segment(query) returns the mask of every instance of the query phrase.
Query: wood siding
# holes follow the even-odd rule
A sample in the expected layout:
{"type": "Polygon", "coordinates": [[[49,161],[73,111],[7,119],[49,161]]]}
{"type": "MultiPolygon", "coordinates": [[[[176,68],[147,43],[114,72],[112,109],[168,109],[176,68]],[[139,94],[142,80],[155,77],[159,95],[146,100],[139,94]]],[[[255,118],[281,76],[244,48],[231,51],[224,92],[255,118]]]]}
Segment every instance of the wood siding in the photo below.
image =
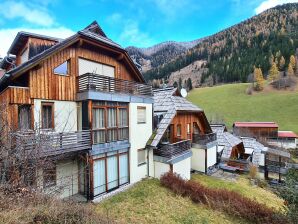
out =
{"type": "Polygon", "coordinates": [[[23,87],[8,87],[1,93],[0,94],[0,102],[4,103],[13,104],[31,104],[31,102],[29,88],[23,87]]]}
{"type": "Polygon", "coordinates": [[[278,136],[278,127],[274,128],[268,127],[234,127],[233,130],[234,133],[239,136],[251,137],[260,139],[261,138],[273,137],[277,138],[278,136]]]}

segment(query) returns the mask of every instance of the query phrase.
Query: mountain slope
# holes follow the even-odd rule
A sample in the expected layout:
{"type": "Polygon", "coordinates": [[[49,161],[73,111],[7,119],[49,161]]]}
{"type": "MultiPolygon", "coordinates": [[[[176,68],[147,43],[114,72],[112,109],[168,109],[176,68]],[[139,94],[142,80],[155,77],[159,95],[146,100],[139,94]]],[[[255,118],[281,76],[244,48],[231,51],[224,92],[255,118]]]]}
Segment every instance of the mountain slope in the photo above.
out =
{"type": "MultiPolygon", "coordinates": [[[[161,57],[160,63],[151,63],[155,65],[146,68],[150,70],[143,70],[143,74],[147,80],[158,79],[168,79],[171,74],[189,65],[198,60],[207,60],[206,68],[209,70],[202,75],[202,81],[204,81],[210,76],[214,83],[222,82],[247,81],[248,76],[252,73],[254,66],[260,67],[266,75],[270,67],[270,62],[275,59],[278,64],[282,55],[285,59],[285,65],[280,70],[285,70],[289,62],[290,55],[294,55],[298,45],[298,3],[292,3],[276,7],[268,10],[245,21],[199,41],[197,45],[192,48],[186,49],[183,51],[175,50],[175,55],[170,49],[164,48],[164,50],[155,52],[155,59],[161,57]]],[[[152,59],[140,51],[147,59],[150,64],[152,59]]]]}
{"type": "Polygon", "coordinates": [[[185,42],[181,42],[169,41],[158,44],[151,47],[146,48],[128,47],[126,49],[130,55],[133,59],[135,63],[141,71],[145,72],[151,69],[156,68],[164,64],[165,63],[170,61],[187,50],[188,49],[193,47],[203,40],[204,39],[198,39],[193,41],[185,42]]]}

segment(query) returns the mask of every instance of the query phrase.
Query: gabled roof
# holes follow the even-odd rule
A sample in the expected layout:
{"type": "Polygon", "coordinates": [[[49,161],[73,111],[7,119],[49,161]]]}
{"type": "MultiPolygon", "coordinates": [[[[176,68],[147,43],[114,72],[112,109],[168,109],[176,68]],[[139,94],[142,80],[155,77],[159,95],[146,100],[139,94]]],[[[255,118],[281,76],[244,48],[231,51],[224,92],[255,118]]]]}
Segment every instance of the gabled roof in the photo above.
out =
{"type": "Polygon", "coordinates": [[[297,134],[292,131],[278,131],[278,138],[298,138],[297,134]]]}
{"type": "Polygon", "coordinates": [[[235,122],[233,125],[233,127],[249,127],[266,128],[278,128],[278,125],[274,122],[235,122]]]}
{"type": "Polygon", "coordinates": [[[228,159],[230,158],[233,147],[234,147],[242,143],[242,142],[239,138],[228,132],[224,132],[220,133],[221,132],[217,133],[217,138],[218,144],[224,146],[223,152],[222,154],[222,158],[224,159],[228,159]]]}
{"type": "Polygon", "coordinates": [[[164,89],[158,89],[153,91],[154,97],[153,95],[154,103],[154,114],[157,115],[162,115],[163,117],[159,124],[154,136],[151,140],[150,146],[155,147],[158,145],[168,127],[171,123],[173,119],[178,111],[197,112],[202,112],[202,109],[199,108],[182,97],[177,89],[178,88],[166,88],[164,89]]]}
{"type": "Polygon", "coordinates": [[[23,31],[19,31],[16,36],[7,53],[7,54],[11,54],[16,55],[22,46],[23,46],[24,42],[26,42],[29,37],[39,38],[40,39],[49,40],[55,42],[61,42],[63,39],[49,36],[32,33],[23,31]]]}
{"type": "Polygon", "coordinates": [[[225,124],[210,124],[210,126],[212,129],[212,131],[216,133],[220,133],[227,132],[227,128],[226,128],[225,124]]]}
{"type": "Polygon", "coordinates": [[[42,60],[59,50],[76,43],[79,39],[81,37],[106,45],[120,53],[123,53],[128,62],[131,67],[137,74],[139,79],[145,82],[145,81],[142,75],[135,65],[130,57],[126,51],[122,47],[106,37],[104,33],[100,31],[101,29],[98,24],[94,22],[81,31],[78,32],[70,37],[63,40],[59,39],[61,41],[56,44],[42,52],[32,57],[32,58],[13,69],[7,71],[5,76],[0,79],[0,86],[2,85],[15,75],[26,71],[37,65],[42,60]]]}

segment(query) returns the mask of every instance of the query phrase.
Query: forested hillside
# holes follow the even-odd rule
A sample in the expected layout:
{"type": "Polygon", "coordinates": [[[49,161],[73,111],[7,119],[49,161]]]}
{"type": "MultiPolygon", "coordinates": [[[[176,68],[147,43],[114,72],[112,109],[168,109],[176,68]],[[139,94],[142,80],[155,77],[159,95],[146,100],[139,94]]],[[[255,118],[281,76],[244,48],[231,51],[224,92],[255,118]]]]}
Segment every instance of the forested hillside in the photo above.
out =
{"type": "MultiPolygon", "coordinates": [[[[298,3],[292,3],[276,7],[268,10],[245,21],[204,39],[198,43],[195,47],[188,49],[178,55],[173,54],[173,57],[165,58],[158,61],[163,63],[143,73],[147,80],[159,79],[163,79],[167,80],[172,73],[181,69],[199,60],[207,60],[205,71],[201,77],[201,81],[212,80],[213,84],[239,81],[246,82],[249,76],[253,71],[254,66],[260,67],[266,76],[273,60],[275,61],[281,71],[285,70],[289,62],[290,55],[297,55],[296,49],[298,48],[298,3]]],[[[166,47],[164,51],[170,51],[166,47]]]]}

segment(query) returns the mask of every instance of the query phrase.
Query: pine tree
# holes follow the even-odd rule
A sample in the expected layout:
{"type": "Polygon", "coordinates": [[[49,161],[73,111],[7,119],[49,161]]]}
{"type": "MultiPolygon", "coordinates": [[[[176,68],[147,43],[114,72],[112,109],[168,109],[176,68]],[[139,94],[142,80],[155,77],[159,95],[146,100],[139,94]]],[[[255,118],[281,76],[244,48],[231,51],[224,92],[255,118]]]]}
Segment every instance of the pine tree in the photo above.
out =
{"type": "Polygon", "coordinates": [[[188,90],[192,90],[193,89],[192,82],[191,78],[188,78],[187,82],[187,86],[188,90]]]}
{"type": "Polygon", "coordinates": [[[183,78],[179,77],[178,88],[181,89],[182,87],[182,79],[183,78]]]}
{"type": "Polygon", "coordinates": [[[289,63],[287,71],[287,75],[290,77],[294,75],[294,71],[291,63],[289,63]]]}
{"type": "Polygon", "coordinates": [[[277,69],[276,63],[273,63],[269,71],[268,81],[269,79],[269,81],[273,81],[277,79],[279,74],[278,67],[277,69]]]}
{"type": "Polygon", "coordinates": [[[265,81],[263,76],[261,68],[255,68],[254,71],[254,79],[256,83],[255,87],[254,87],[256,91],[260,91],[263,90],[264,86],[264,81],[265,81]]]}
{"type": "Polygon", "coordinates": [[[173,87],[177,88],[178,86],[178,84],[176,80],[173,84],[173,87]]]}
{"type": "Polygon", "coordinates": [[[282,72],[284,69],[285,64],[285,60],[283,56],[281,56],[279,63],[279,67],[282,72]]]}

